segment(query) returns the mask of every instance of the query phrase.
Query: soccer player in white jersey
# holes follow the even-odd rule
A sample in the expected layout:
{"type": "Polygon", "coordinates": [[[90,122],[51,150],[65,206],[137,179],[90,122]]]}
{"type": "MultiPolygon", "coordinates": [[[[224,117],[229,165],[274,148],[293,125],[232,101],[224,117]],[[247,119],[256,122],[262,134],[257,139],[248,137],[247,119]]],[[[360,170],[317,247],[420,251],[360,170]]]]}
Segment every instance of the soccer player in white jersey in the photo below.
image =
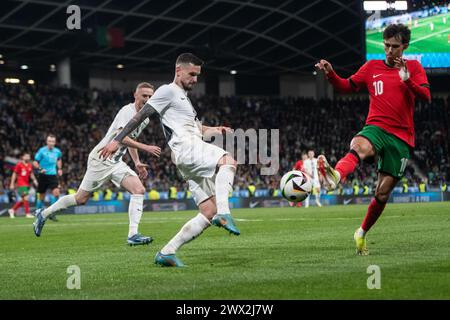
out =
{"type": "Polygon", "coordinates": [[[148,174],[145,164],[141,163],[139,157],[137,149],[159,157],[161,151],[160,147],[148,145],[135,141],[149,122],[149,118],[145,120],[123,140],[121,148],[114,153],[110,159],[104,161],[99,157],[99,153],[104,146],[115,137],[118,133],[141,109],[154,92],[154,88],[151,84],[144,82],[137,85],[134,95],[135,101],[121,108],[115,117],[105,136],[90,153],[88,159],[87,170],[76,194],[66,195],[46,209],[38,209],[35,214],[34,231],[36,236],[40,236],[43,226],[49,216],[69,207],[86,204],[94,191],[98,190],[105,182],[112,181],[116,186],[121,187],[131,193],[129,205],[129,232],[127,241],[128,245],[138,245],[151,243],[152,238],[141,235],[138,231],[138,227],[142,214],[145,189],[140,179],[145,179],[148,174]],[[127,150],[134,162],[138,175],[121,159],[127,150]]]}
{"type": "Polygon", "coordinates": [[[182,262],[176,257],[175,253],[181,246],[197,237],[211,224],[224,228],[232,234],[239,235],[240,231],[236,227],[230,212],[228,200],[229,193],[232,189],[237,163],[225,150],[202,140],[203,134],[221,134],[232,129],[225,127],[207,127],[199,122],[194,109],[187,94],[197,82],[203,61],[190,53],[183,53],[176,59],[175,77],[172,83],[159,87],[143,108],[107,146],[102,150],[102,156],[108,158],[119,146],[123,138],[151,114],[158,113],[160,117],[165,135],[172,152],[172,158],[178,169],[188,183],[194,199],[199,208],[200,213],[185,224],[177,234],[156,254],[155,263],[164,266],[183,266],[182,262]]]}
{"type": "MultiPolygon", "coordinates": [[[[313,150],[309,150],[307,156],[308,154],[308,158],[303,162],[304,169],[307,174],[311,177],[313,189],[313,193],[315,196],[315,201],[317,205],[317,206],[321,207],[322,206],[320,202],[320,190],[321,192],[318,170],[317,161],[318,159],[314,157],[315,155],[314,151],[313,150]]],[[[305,208],[309,208],[309,201],[311,196],[308,196],[305,200],[305,208]]]]}

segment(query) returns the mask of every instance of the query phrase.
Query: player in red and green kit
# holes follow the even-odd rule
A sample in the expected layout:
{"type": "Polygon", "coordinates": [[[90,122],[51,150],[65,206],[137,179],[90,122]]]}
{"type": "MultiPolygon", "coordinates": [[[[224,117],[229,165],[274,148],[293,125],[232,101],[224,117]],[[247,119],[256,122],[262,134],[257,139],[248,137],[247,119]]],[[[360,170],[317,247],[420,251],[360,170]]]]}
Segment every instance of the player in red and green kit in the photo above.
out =
{"type": "Polygon", "coordinates": [[[322,59],[315,67],[324,71],[329,82],[339,91],[345,93],[355,92],[364,87],[368,89],[370,97],[369,113],[364,127],[352,140],[350,144],[350,151],[332,168],[323,155],[318,157],[319,172],[324,178],[324,186],[328,191],[336,188],[339,182],[343,182],[349,174],[353,172],[360,161],[377,158],[378,180],[374,198],[369,206],[365,217],[360,227],[355,232],[354,237],[358,254],[367,256],[366,234],[374,224],[383,211],[393,189],[403,175],[411,151],[415,144],[413,115],[416,98],[431,102],[429,86],[425,72],[419,61],[411,60],[404,60],[402,56],[409,44],[411,33],[407,27],[401,24],[395,24],[387,27],[383,33],[384,47],[386,56],[385,60],[372,60],[367,62],[353,75],[346,80],[337,75],[328,61],[322,59]]]}
{"type": "Polygon", "coordinates": [[[21,157],[21,161],[18,162],[14,168],[10,184],[10,190],[14,190],[17,185],[17,190],[22,200],[17,201],[14,206],[10,209],[8,211],[11,218],[15,218],[15,211],[23,205],[25,212],[27,218],[33,218],[33,215],[30,214],[28,194],[30,185],[30,176],[37,188],[38,183],[33,171],[32,165],[30,161],[31,157],[29,153],[23,153],[21,157]]]}

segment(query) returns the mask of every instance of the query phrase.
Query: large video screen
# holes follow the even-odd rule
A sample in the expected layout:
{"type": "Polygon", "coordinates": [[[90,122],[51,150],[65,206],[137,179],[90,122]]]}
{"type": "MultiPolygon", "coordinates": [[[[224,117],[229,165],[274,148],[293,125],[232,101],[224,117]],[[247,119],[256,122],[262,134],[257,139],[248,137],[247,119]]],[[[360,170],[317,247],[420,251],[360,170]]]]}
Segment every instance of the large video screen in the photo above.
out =
{"type": "Polygon", "coordinates": [[[382,34],[385,27],[394,23],[402,23],[409,26],[411,30],[411,40],[409,48],[404,53],[405,59],[418,59],[425,68],[443,68],[450,67],[450,2],[449,4],[427,8],[420,8],[416,11],[406,12],[397,15],[393,15],[387,11],[375,12],[366,20],[366,60],[380,59],[384,60],[385,58],[382,34]]]}

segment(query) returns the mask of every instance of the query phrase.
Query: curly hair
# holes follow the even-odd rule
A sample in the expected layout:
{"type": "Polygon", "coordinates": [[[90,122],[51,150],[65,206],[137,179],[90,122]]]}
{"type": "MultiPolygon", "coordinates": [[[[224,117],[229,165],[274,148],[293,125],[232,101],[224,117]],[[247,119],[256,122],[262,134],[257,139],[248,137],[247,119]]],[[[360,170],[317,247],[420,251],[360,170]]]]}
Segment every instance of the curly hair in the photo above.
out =
{"type": "Polygon", "coordinates": [[[385,28],[384,32],[383,33],[383,39],[388,39],[393,37],[401,40],[402,44],[409,44],[411,36],[411,32],[409,28],[406,26],[402,24],[392,24],[385,28]]]}

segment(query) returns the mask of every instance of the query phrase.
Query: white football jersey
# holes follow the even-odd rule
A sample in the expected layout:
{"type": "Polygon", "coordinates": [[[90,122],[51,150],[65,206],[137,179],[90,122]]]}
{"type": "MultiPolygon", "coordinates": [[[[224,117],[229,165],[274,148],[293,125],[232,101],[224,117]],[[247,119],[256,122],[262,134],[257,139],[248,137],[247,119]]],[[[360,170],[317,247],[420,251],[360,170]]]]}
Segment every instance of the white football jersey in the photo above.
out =
{"type": "Polygon", "coordinates": [[[202,138],[202,126],[197,117],[197,114],[190,101],[187,95],[187,92],[174,83],[173,82],[169,84],[163,85],[156,90],[153,95],[147,102],[159,113],[164,132],[169,146],[174,152],[179,151],[177,147],[178,145],[188,141],[198,140],[194,138],[202,138]]]}
{"type": "MultiPolygon", "coordinates": [[[[100,160],[99,153],[98,151],[111,141],[113,140],[115,136],[119,133],[120,129],[125,127],[125,125],[137,114],[136,109],[134,103],[129,104],[124,106],[120,110],[116,115],[104,138],[102,139],[90,153],[89,157],[100,160]]],[[[104,160],[112,163],[118,163],[122,158],[125,154],[127,150],[127,146],[120,146],[118,150],[113,154],[111,158],[104,160]]],[[[140,135],[143,130],[149,123],[149,119],[147,118],[133,131],[129,135],[132,139],[136,139],[140,135]]]]}
{"type": "Polygon", "coordinates": [[[305,160],[304,160],[303,164],[305,172],[313,179],[311,180],[317,180],[319,179],[318,172],[317,158],[309,159],[309,158],[305,160]]]}

